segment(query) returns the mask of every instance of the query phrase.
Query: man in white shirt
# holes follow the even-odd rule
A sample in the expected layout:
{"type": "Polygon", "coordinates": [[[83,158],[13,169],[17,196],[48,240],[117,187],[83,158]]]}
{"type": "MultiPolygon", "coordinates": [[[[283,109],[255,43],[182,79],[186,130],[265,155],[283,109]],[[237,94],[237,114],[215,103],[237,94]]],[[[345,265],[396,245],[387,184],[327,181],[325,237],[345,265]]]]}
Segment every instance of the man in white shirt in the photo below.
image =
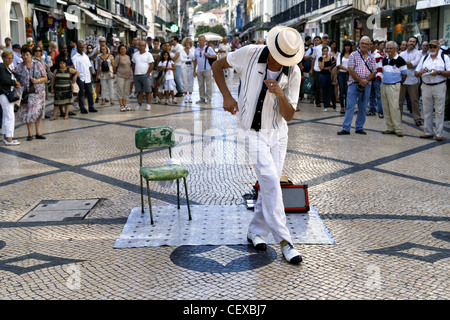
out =
{"type": "Polygon", "coordinates": [[[207,58],[216,58],[217,56],[213,48],[212,48],[206,44],[206,38],[201,34],[198,38],[198,42],[199,46],[195,50],[194,61],[194,77],[197,77],[199,85],[200,100],[198,101],[201,103],[211,102],[212,90],[212,85],[211,66],[207,58]]]}
{"type": "Polygon", "coordinates": [[[401,114],[403,113],[403,106],[406,95],[408,93],[411,103],[412,109],[412,113],[416,126],[421,126],[422,124],[420,111],[419,104],[419,87],[420,83],[419,79],[414,76],[415,69],[419,62],[422,56],[420,51],[416,49],[417,42],[417,38],[415,36],[411,36],[408,40],[407,45],[407,49],[399,54],[406,62],[407,66],[407,77],[404,83],[401,85],[399,101],[399,105],[401,114]]]}
{"type": "Polygon", "coordinates": [[[150,83],[150,76],[153,69],[154,62],[153,57],[151,53],[145,51],[146,47],[146,41],[139,41],[139,51],[134,53],[131,60],[132,62],[133,76],[135,89],[138,93],[138,105],[135,110],[141,109],[142,105],[143,97],[143,92],[145,91],[146,98],[147,104],[147,111],[151,110],[151,96],[152,91],[150,83]]]}
{"type": "Polygon", "coordinates": [[[299,94],[301,78],[300,70],[297,64],[302,60],[304,53],[303,41],[300,35],[295,29],[286,27],[275,27],[269,31],[266,41],[267,45],[249,45],[228,54],[226,58],[219,59],[213,66],[214,77],[223,97],[223,108],[233,114],[237,114],[240,119],[239,135],[245,139],[246,150],[255,169],[260,188],[253,218],[250,224],[247,236],[248,240],[258,250],[266,250],[266,243],[263,238],[271,232],[275,240],[280,243],[283,255],[288,262],[297,264],[303,260],[293,246],[289,230],[286,225],[286,221],[280,183],[281,174],[287,149],[288,128],[287,124],[294,116],[299,94]],[[224,75],[223,70],[230,67],[234,68],[239,75],[241,82],[241,89],[238,102],[233,98],[227,86],[224,75]]]}
{"type": "Polygon", "coordinates": [[[423,57],[421,59],[415,70],[415,77],[422,77],[422,84],[421,88],[422,92],[423,111],[424,117],[424,134],[419,137],[425,139],[430,139],[435,136],[437,141],[443,141],[444,114],[447,78],[450,77],[450,58],[444,54],[439,54],[440,45],[436,39],[429,42],[429,53],[423,57]],[[433,131],[433,108],[435,112],[435,124],[436,128],[433,131]]]}
{"type": "Polygon", "coordinates": [[[182,63],[180,58],[181,56],[181,52],[183,51],[183,47],[179,42],[179,40],[177,36],[173,36],[172,38],[171,36],[171,52],[174,53],[173,61],[175,62],[175,81],[177,93],[174,97],[182,97],[183,95],[183,85],[181,79],[181,67],[182,63]]]}
{"type": "Polygon", "coordinates": [[[92,82],[92,71],[91,62],[89,58],[85,53],[86,49],[86,44],[84,40],[77,40],[77,53],[71,58],[74,68],[80,73],[76,81],[79,87],[78,99],[80,110],[80,112],[84,114],[88,113],[84,105],[84,94],[86,93],[88,101],[89,112],[98,112],[94,108],[94,104],[92,82]]]}
{"type": "MultiPolygon", "coordinates": [[[[323,46],[327,46],[329,53],[331,50],[327,45],[329,40],[328,34],[324,34],[322,38],[319,36],[314,37],[314,43],[315,45],[312,60],[312,67],[310,73],[313,74],[315,81],[314,80],[315,88],[315,95],[314,93],[316,107],[321,107],[320,102],[321,104],[321,90],[319,78],[320,75],[319,58],[322,57],[322,50],[323,46]]],[[[324,108],[328,108],[328,106],[324,106],[324,108]]]]}
{"type": "MultiPolygon", "coordinates": [[[[229,43],[229,39],[227,37],[223,37],[223,42],[219,44],[218,51],[219,55],[219,59],[222,58],[226,57],[228,53],[232,51],[231,46],[229,43]]],[[[228,69],[225,69],[224,72],[226,78],[228,75],[228,69]]]]}
{"type": "Polygon", "coordinates": [[[10,50],[8,51],[13,51],[12,44],[11,45],[12,41],[10,37],[6,37],[5,40],[5,45],[3,49],[5,51],[10,50]]]}

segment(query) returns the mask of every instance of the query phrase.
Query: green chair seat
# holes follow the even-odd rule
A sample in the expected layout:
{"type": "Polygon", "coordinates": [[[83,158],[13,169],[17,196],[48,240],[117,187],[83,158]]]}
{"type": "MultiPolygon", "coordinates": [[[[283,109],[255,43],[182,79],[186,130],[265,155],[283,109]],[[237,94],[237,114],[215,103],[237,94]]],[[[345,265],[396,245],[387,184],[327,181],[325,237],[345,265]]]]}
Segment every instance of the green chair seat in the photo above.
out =
{"type": "Polygon", "coordinates": [[[183,178],[189,220],[192,220],[189,202],[187,185],[186,180],[186,176],[190,173],[187,169],[181,165],[177,164],[171,164],[160,166],[153,166],[143,167],[143,150],[162,148],[168,148],[169,152],[169,156],[171,159],[171,147],[175,144],[174,129],[168,126],[161,126],[159,127],[151,127],[138,129],[135,134],[135,145],[140,151],[140,182],[141,204],[141,212],[144,213],[144,198],[143,179],[146,180],[149,209],[151,224],[153,225],[154,221],[153,220],[149,181],[163,181],[176,180],[177,186],[177,208],[180,209],[180,196],[179,179],[183,178]]]}
{"type": "Polygon", "coordinates": [[[152,181],[163,181],[174,180],[186,177],[190,172],[184,167],[180,165],[176,164],[172,164],[170,165],[158,166],[140,167],[140,174],[144,179],[152,181]]]}

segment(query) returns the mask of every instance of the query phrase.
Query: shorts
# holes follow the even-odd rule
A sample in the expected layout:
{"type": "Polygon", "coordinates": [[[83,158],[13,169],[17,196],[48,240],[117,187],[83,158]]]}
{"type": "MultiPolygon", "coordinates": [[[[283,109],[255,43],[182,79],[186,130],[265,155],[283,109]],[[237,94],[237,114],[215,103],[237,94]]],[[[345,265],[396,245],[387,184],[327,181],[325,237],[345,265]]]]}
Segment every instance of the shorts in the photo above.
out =
{"type": "Polygon", "coordinates": [[[134,75],[134,81],[135,91],[138,92],[145,92],[147,93],[152,92],[152,89],[151,89],[149,76],[146,74],[142,74],[144,75],[134,75]]]}

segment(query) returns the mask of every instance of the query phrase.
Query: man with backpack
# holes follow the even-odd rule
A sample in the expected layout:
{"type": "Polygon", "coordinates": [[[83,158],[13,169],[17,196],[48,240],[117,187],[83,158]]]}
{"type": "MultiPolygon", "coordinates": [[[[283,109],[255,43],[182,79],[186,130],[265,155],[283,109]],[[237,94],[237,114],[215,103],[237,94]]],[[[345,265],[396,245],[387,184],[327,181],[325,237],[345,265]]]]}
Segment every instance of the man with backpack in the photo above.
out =
{"type": "Polygon", "coordinates": [[[415,77],[422,77],[422,94],[424,121],[424,134],[419,137],[423,139],[431,139],[435,137],[437,141],[443,141],[444,114],[446,93],[447,89],[447,80],[450,75],[450,58],[442,52],[439,55],[440,49],[440,43],[436,40],[429,41],[429,53],[422,57],[416,68],[415,77]],[[433,131],[433,108],[435,113],[435,123],[436,127],[433,131]]]}
{"type": "Polygon", "coordinates": [[[194,65],[194,77],[197,77],[199,85],[200,103],[211,102],[212,92],[212,75],[211,66],[209,62],[208,58],[218,58],[213,48],[207,45],[206,44],[206,38],[201,34],[198,38],[198,42],[199,46],[195,50],[195,57],[193,61],[194,65]]]}

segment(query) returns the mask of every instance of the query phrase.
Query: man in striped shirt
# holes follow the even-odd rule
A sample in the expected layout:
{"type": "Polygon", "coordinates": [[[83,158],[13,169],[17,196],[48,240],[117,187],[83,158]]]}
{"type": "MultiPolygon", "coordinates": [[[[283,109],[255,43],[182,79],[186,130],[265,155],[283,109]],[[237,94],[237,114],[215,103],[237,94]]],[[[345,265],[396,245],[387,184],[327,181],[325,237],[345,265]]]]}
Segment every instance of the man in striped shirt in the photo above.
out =
{"type": "Polygon", "coordinates": [[[381,132],[384,134],[395,134],[399,137],[403,137],[403,134],[401,126],[401,116],[399,104],[399,99],[401,84],[406,80],[407,74],[407,65],[405,60],[397,54],[397,44],[393,41],[389,41],[386,45],[387,56],[383,60],[383,74],[381,88],[381,96],[384,109],[384,114],[386,122],[387,130],[381,132]]]}

